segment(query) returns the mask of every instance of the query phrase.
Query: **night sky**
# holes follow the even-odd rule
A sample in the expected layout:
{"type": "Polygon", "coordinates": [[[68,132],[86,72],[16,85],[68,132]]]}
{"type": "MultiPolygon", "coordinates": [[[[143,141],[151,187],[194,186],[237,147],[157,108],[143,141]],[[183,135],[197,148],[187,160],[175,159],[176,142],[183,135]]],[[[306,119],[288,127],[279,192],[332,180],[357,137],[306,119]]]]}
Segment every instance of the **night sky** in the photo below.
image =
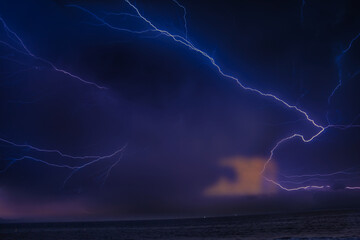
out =
{"type": "Polygon", "coordinates": [[[360,190],[349,188],[360,187],[360,117],[360,35],[359,1],[284,0],[280,1],[195,1],[93,0],[89,1],[5,0],[0,3],[0,219],[33,220],[81,220],[205,216],[360,207],[360,190]],[[273,157],[262,174],[262,169],[275,147],[273,157]],[[241,86],[276,96],[277,100],[241,86]],[[306,141],[298,137],[280,142],[294,134],[300,134],[306,141]]]}

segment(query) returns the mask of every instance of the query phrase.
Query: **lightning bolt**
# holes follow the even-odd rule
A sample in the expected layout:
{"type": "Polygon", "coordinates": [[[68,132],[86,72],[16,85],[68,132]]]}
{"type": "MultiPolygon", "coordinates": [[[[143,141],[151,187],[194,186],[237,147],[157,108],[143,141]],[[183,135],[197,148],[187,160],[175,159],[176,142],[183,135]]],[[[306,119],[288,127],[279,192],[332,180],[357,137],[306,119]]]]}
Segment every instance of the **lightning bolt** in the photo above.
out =
{"type": "MultiPolygon", "coordinates": [[[[308,122],[318,130],[315,134],[307,138],[303,135],[299,133],[295,133],[287,137],[280,139],[271,150],[269,158],[267,159],[261,172],[265,180],[274,184],[280,188],[287,191],[318,189],[325,189],[331,187],[328,185],[312,185],[293,188],[288,188],[273,180],[268,178],[264,175],[266,167],[273,158],[275,152],[279,146],[293,139],[297,138],[301,140],[302,142],[307,143],[311,142],[326,131],[328,129],[333,128],[345,130],[351,127],[360,127],[352,124],[346,125],[334,125],[330,124],[326,126],[321,125],[317,123],[311,118],[307,112],[275,95],[274,94],[262,92],[261,90],[244,85],[237,77],[225,73],[215,60],[209,54],[197,47],[185,37],[179,35],[173,34],[166,30],[161,29],[158,27],[150,20],[143,15],[137,7],[128,0],[123,0],[128,4],[143,23],[147,24],[149,28],[148,31],[156,32],[168,38],[178,44],[182,45],[195,52],[201,55],[211,63],[212,65],[222,77],[230,79],[236,82],[238,86],[247,91],[253,92],[263,97],[265,97],[277,102],[288,108],[297,112],[303,116],[308,122]]],[[[98,16],[96,14],[85,8],[77,5],[68,5],[66,6],[79,9],[89,14],[106,26],[114,30],[131,32],[135,34],[144,32],[132,31],[128,29],[124,30],[113,25],[107,22],[105,19],[98,16]]],[[[344,52],[346,53],[350,48],[352,44],[356,39],[353,39],[348,47],[344,52]]],[[[305,1],[302,1],[302,11],[305,4],[305,1]]],[[[357,187],[349,187],[346,189],[357,189],[357,187]]],[[[184,8],[184,13],[186,13],[186,8],[179,4],[177,4],[184,8]]]]}
{"type": "Polygon", "coordinates": [[[310,185],[298,187],[292,188],[285,187],[279,183],[275,181],[264,176],[263,177],[264,179],[269,182],[272,183],[277,186],[281,189],[287,191],[291,191],[306,190],[323,189],[327,189],[331,187],[328,185],[310,185]]]}
{"type": "MultiPolygon", "coordinates": [[[[343,58],[345,54],[349,52],[354,42],[360,37],[360,33],[354,37],[350,42],[347,48],[342,51],[341,54],[336,57],[336,62],[338,69],[338,79],[339,79],[338,83],[335,87],[331,93],[328,98],[328,103],[330,104],[332,98],[338,89],[342,86],[343,82],[343,76],[341,68],[341,61],[343,58]]],[[[358,74],[358,72],[351,76],[350,79],[354,77],[354,76],[358,74]]]]}
{"type": "MultiPolygon", "coordinates": [[[[46,149],[37,147],[27,144],[19,144],[12,141],[7,140],[3,138],[0,138],[0,142],[1,142],[12,147],[20,148],[30,151],[34,153],[57,154],[61,158],[77,160],[84,160],[87,162],[80,164],[74,165],[53,163],[30,155],[26,155],[19,158],[13,158],[10,162],[5,168],[0,170],[0,173],[4,173],[15,163],[20,161],[29,160],[43,164],[51,167],[68,169],[73,170],[69,176],[65,181],[64,184],[78,171],[98,162],[113,158],[121,153],[121,157],[123,152],[127,146],[127,144],[108,155],[99,156],[91,155],[77,156],[64,153],[62,151],[55,149],[46,149]]],[[[105,178],[104,182],[109,175],[112,169],[120,160],[116,160],[108,169],[105,178]]]]}
{"type": "MultiPolygon", "coordinates": [[[[260,95],[266,97],[270,98],[282,104],[291,109],[293,109],[300,113],[314,126],[320,129],[319,133],[320,132],[324,131],[324,127],[323,127],[310,118],[308,114],[304,111],[294,105],[290,104],[278,97],[272,94],[268,93],[264,93],[257,89],[252,88],[245,85],[241,83],[239,79],[233,76],[227,74],[223,72],[221,68],[212,57],[211,57],[205,52],[196,47],[189,41],[183,37],[178,35],[174,35],[165,30],[160,29],[155,26],[151,21],[144,17],[134,5],[127,0],[124,1],[130,5],[135,11],[140,18],[151,27],[152,31],[158,32],[167,37],[178,43],[183,45],[196,52],[200,54],[212,63],[212,64],[223,77],[228,78],[236,82],[242,89],[250,91],[260,95]]],[[[90,15],[96,16],[96,19],[101,19],[101,21],[105,21],[104,19],[99,17],[85,8],[75,5],[66,5],[69,7],[74,7],[84,11],[92,14],[90,15]]],[[[103,25],[106,25],[112,29],[122,31],[122,28],[117,28],[110,24],[111,23],[107,23],[103,25]]],[[[132,33],[137,33],[136,31],[132,33]]]]}

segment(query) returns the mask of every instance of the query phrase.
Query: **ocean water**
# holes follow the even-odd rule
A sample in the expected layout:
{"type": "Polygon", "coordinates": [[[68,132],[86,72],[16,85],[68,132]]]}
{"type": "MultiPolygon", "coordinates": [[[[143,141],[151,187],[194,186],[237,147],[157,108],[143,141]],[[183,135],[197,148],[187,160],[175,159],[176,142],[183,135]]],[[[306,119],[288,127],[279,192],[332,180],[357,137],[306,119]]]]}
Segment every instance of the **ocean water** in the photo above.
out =
{"type": "Polygon", "coordinates": [[[171,239],[175,240],[182,239],[360,239],[360,212],[346,211],[338,211],[336,212],[316,212],[296,214],[280,214],[245,216],[189,219],[169,220],[134,221],[94,222],[58,223],[12,223],[0,224],[0,240],[6,240],[85,240],[103,240],[132,239],[136,240],[141,239],[171,239]]]}

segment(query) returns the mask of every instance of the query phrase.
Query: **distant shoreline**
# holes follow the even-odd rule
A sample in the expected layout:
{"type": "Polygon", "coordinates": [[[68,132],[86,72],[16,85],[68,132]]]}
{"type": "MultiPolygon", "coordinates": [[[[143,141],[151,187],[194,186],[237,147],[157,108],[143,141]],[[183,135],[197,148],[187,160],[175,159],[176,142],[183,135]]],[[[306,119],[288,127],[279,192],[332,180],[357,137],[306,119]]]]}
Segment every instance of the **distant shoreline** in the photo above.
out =
{"type": "Polygon", "coordinates": [[[220,215],[218,216],[205,216],[183,217],[161,217],[149,218],[127,219],[105,219],[83,220],[39,220],[41,221],[33,220],[21,220],[17,219],[13,220],[5,219],[0,219],[0,225],[9,225],[7,226],[16,225],[38,225],[49,224],[53,225],[60,224],[80,224],[87,223],[85,224],[118,223],[130,223],[153,222],[176,221],[198,220],[205,219],[235,218],[261,217],[270,216],[295,215],[323,215],[339,213],[360,213],[360,208],[341,208],[337,209],[318,209],[303,211],[276,212],[259,213],[249,214],[220,215]]]}

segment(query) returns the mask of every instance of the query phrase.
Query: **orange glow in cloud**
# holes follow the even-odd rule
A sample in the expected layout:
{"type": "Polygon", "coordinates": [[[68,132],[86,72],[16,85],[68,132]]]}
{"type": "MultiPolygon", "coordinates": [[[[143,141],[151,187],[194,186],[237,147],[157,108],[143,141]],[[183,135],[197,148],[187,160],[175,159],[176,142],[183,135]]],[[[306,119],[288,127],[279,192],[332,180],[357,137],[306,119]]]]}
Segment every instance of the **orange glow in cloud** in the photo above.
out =
{"type": "MultiPolygon", "coordinates": [[[[223,167],[227,167],[232,169],[236,173],[236,177],[233,181],[225,177],[220,177],[218,181],[214,184],[206,189],[205,188],[204,194],[208,196],[233,196],[258,195],[263,194],[272,193],[276,191],[276,187],[263,179],[261,172],[266,161],[266,159],[256,158],[250,158],[237,157],[233,158],[227,159],[221,161],[220,164],[223,167]]],[[[267,168],[265,173],[267,177],[272,179],[276,179],[276,168],[273,160],[272,163],[267,165],[267,168]]]]}

